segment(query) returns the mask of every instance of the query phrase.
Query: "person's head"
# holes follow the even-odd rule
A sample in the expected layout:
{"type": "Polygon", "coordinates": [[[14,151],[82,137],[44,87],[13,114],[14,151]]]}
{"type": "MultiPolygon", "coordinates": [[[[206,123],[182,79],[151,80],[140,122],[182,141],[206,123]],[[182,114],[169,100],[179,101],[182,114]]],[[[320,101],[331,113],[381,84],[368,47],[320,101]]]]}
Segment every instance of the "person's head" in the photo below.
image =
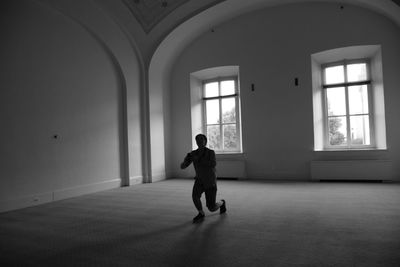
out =
{"type": "Polygon", "coordinates": [[[195,138],[197,146],[200,148],[204,148],[206,146],[207,142],[207,137],[203,134],[197,134],[195,138]]]}

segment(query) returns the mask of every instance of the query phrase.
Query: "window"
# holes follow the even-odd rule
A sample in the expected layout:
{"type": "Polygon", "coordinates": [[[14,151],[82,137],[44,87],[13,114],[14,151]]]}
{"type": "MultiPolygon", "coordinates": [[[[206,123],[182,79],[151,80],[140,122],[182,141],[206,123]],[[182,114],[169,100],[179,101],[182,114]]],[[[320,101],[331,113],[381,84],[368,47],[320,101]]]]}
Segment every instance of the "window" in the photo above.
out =
{"type": "Polygon", "coordinates": [[[203,81],[202,93],[203,111],[203,132],[207,135],[208,141],[208,146],[213,149],[218,153],[228,153],[241,152],[239,101],[239,97],[237,77],[227,77],[223,78],[215,79],[203,81]]]}
{"type": "Polygon", "coordinates": [[[337,48],[316,53],[311,56],[313,115],[314,139],[314,151],[345,150],[387,150],[383,75],[382,68],[382,53],[380,45],[361,45],[337,48]]]}
{"type": "Polygon", "coordinates": [[[359,148],[372,146],[373,122],[371,114],[370,87],[371,83],[369,68],[369,64],[367,60],[352,60],[354,61],[336,63],[323,66],[323,89],[325,101],[325,129],[326,147],[334,148],[338,147],[355,148],[359,148]]]}

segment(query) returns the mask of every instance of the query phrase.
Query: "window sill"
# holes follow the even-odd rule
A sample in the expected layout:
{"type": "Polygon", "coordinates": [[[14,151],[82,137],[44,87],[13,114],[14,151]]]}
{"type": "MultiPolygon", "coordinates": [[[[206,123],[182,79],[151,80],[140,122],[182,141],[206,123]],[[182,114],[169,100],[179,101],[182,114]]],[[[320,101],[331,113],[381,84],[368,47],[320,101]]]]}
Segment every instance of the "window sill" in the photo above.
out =
{"type": "Polygon", "coordinates": [[[236,152],[231,151],[233,152],[228,152],[216,151],[214,150],[216,154],[221,155],[229,155],[233,154],[234,155],[238,154],[242,154],[244,153],[240,151],[236,152]]]}
{"type": "Polygon", "coordinates": [[[354,151],[356,152],[363,151],[387,151],[387,148],[379,148],[370,147],[366,148],[327,148],[319,150],[314,150],[314,152],[350,152],[354,151]]]}
{"type": "Polygon", "coordinates": [[[216,152],[216,158],[219,159],[240,159],[244,158],[244,153],[242,152],[226,152],[222,153],[220,152],[216,152]]]}

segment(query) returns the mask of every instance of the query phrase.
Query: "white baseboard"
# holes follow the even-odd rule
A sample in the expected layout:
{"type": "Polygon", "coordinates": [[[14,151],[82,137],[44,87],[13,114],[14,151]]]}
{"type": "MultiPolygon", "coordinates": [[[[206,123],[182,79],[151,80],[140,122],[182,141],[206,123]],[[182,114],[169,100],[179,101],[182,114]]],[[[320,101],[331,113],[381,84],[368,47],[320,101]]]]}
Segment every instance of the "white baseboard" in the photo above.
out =
{"type": "Polygon", "coordinates": [[[135,177],[130,177],[129,182],[129,184],[130,186],[138,184],[142,184],[143,182],[143,176],[133,176],[135,177]]]}
{"type": "Polygon", "coordinates": [[[28,207],[35,206],[51,202],[53,201],[53,192],[46,192],[48,193],[44,193],[38,194],[25,196],[17,198],[6,200],[1,200],[0,203],[0,212],[4,212],[28,207]]]}
{"type": "Polygon", "coordinates": [[[111,189],[121,187],[121,180],[119,179],[112,179],[114,180],[102,181],[104,182],[95,183],[69,188],[54,191],[54,196],[53,201],[74,197],[97,192],[111,189]]]}
{"type": "Polygon", "coordinates": [[[172,170],[168,170],[165,172],[166,178],[167,179],[176,177],[175,176],[175,172],[172,170]]]}
{"type": "Polygon", "coordinates": [[[120,187],[121,185],[121,179],[113,179],[111,180],[74,187],[56,190],[52,192],[48,192],[25,196],[12,199],[4,200],[0,200],[0,212],[4,212],[24,208],[39,205],[51,202],[83,195],[102,191],[120,187]]]}
{"type": "Polygon", "coordinates": [[[165,172],[161,172],[163,173],[154,173],[152,176],[152,182],[156,182],[161,181],[166,179],[166,175],[165,172]]]}

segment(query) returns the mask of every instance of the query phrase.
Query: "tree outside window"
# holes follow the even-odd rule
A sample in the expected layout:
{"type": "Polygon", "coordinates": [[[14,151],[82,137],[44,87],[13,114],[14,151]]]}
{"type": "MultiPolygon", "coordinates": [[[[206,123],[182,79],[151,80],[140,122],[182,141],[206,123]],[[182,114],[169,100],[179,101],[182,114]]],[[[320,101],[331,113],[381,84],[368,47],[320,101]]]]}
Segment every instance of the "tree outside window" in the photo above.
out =
{"type": "Polygon", "coordinates": [[[241,147],[240,145],[239,116],[238,107],[239,99],[237,85],[237,80],[232,78],[223,78],[204,82],[203,91],[204,112],[205,116],[204,125],[205,131],[208,138],[208,145],[218,153],[233,152],[240,152],[241,147]]]}
{"type": "Polygon", "coordinates": [[[369,88],[371,81],[369,78],[369,65],[367,61],[359,61],[342,62],[324,67],[323,70],[324,77],[323,78],[324,83],[323,86],[325,94],[326,105],[327,141],[328,147],[344,147],[353,148],[371,146],[370,117],[371,119],[370,111],[369,88]]]}

